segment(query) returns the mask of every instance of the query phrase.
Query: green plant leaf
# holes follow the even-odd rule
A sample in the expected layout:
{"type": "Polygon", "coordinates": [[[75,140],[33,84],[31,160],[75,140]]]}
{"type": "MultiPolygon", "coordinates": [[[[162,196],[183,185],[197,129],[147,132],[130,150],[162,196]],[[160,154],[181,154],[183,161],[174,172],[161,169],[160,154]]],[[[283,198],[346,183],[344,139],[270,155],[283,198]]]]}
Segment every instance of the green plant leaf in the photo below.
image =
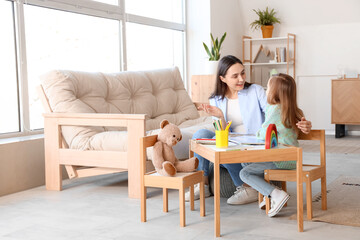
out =
{"type": "Polygon", "coordinates": [[[212,58],[215,58],[215,53],[216,55],[215,50],[213,47],[211,51],[212,55],[212,58]]]}
{"type": "Polygon", "coordinates": [[[215,42],[212,34],[210,33],[211,38],[212,46],[215,46],[215,42]]]}
{"type": "Polygon", "coordinates": [[[212,47],[211,45],[211,50],[209,49],[207,45],[203,42],[203,45],[209,57],[209,61],[216,61],[220,59],[220,52],[221,46],[226,36],[226,31],[222,37],[221,36],[220,42],[217,37],[215,40],[211,32],[210,35],[211,41],[212,47]]]}
{"type": "Polygon", "coordinates": [[[209,57],[209,61],[210,59],[211,57],[212,59],[212,54],[211,54],[209,49],[207,45],[203,42],[203,45],[209,57]]]}
{"type": "Polygon", "coordinates": [[[214,50],[215,52],[214,57],[217,58],[219,54],[219,49],[220,51],[219,46],[218,38],[215,39],[214,50]]]}
{"type": "Polygon", "coordinates": [[[220,51],[220,49],[222,44],[225,38],[227,33],[225,32],[223,36],[221,37],[220,42],[218,47],[220,51]]]}
{"type": "Polygon", "coordinates": [[[268,7],[265,7],[267,8],[263,11],[259,9],[257,10],[253,9],[254,12],[258,15],[258,19],[250,23],[250,27],[255,30],[261,27],[262,26],[268,25],[272,25],[276,23],[281,23],[279,18],[276,17],[277,11],[276,13],[275,9],[271,9],[270,12],[268,7]]]}

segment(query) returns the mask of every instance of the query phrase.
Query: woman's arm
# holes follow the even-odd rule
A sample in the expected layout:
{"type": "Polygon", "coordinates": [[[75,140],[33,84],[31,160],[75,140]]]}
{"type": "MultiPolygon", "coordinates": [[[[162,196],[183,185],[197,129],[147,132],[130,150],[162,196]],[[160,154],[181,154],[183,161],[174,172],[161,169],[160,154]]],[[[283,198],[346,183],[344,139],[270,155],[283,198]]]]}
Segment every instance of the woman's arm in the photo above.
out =
{"type": "Polygon", "coordinates": [[[257,89],[257,92],[259,104],[260,107],[262,112],[265,113],[267,102],[267,98],[266,93],[263,87],[261,87],[257,89]]]}
{"type": "Polygon", "coordinates": [[[222,124],[226,124],[225,120],[224,115],[220,108],[207,104],[201,104],[198,108],[198,110],[201,110],[212,116],[220,119],[222,123],[222,124]]]}
{"type": "Polygon", "coordinates": [[[304,133],[306,134],[310,133],[312,126],[312,125],[311,121],[306,120],[305,117],[303,117],[300,119],[302,120],[297,123],[296,124],[299,129],[304,133]]]}

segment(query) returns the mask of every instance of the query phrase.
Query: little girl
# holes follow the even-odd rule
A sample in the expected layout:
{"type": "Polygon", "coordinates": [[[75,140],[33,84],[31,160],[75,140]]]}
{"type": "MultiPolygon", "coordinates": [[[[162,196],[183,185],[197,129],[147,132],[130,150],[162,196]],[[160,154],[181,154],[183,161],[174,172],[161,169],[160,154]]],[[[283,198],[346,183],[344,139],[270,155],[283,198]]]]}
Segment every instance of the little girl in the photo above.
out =
{"type": "MultiPolygon", "coordinates": [[[[296,98],[296,84],[293,78],[286,74],[279,74],[269,79],[267,87],[267,100],[268,104],[265,113],[265,121],[262,125],[262,127],[257,133],[257,137],[261,139],[265,139],[266,130],[269,124],[275,124],[278,132],[278,142],[282,144],[286,144],[295,146],[299,146],[297,139],[298,132],[297,123],[303,116],[302,110],[298,108],[296,98]]],[[[268,217],[273,217],[281,210],[283,206],[288,200],[290,196],[284,191],[278,189],[264,180],[264,169],[292,169],[296,168],[296,161],[284,161],[282,162],[264,162],[245,164],[240,172],[240,179],[258,191],[263,195],[271,198],[271,208],[268,213],[268,217]]],[[[260,208],[264,206],[264,201],[260,204],[260,208]]]]}

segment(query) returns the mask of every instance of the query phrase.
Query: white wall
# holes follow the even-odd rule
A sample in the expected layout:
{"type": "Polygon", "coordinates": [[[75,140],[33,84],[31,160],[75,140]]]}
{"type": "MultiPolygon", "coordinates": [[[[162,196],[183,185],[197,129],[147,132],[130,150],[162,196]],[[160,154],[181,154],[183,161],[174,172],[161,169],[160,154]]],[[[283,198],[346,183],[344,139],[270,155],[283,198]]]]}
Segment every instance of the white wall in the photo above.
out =
{"type": "MultiPolygon", "coordinates": [[[[254,0],[250,1],[246,0],[239,0],[241,18],[244,24],[244,33],[254,37],[261,37],[261,30],[253,31],[248,27],[250,23],[256,19],[256,15],[251,9],[256,9],[275,8],[282,22],[283,23],[275,25],[274,36],[285,36],[288,32],[296,34],[297,39],[296,58],[296,72],[299,91],[299,105],[304,111],[306,115],[313,123],[313,128],[325,128],[329,134],[334,131],[334,125],[331,124],[331,79],[336,78],[339,66],[343,66],[348,73],[360,73],[360,30],[360,16],[359,12],[360,8],[360,1],[356,0],[339,1],[331,0],[304,0],[300,1],[294,0],[254,0]]],[[[350,126],[348,130],[360,130],[358,126],[350,126]]]]}
{"type": "MultiPolygon", "coordinates": [[[[220,40],[220,37],[227,31],[227,36],[224,41],[223,46],[221,50],[221,57],[228,55],[236,55],[239,59],[242,55],[242,44],[241,40],[243,33],[242,19],[239,13],[240,7],[238,0],[211,0],[211,31],[214,36],[218,36],[220,40]]],[[[208,39],[209,44],[211,39],[208,39]]]]}
{"type": "Polygon", "coordinates": [[[187,45],[188,49],[187,54],[187,73],[188,86],[190,86],[191,75],[197,75],[208,74],[208,70],[206,64],[208,62],[208,58],[202,43],[204,42],[209,46],[211,45],[210,34],[211,33],[220,39],[224,32],[227,32],[227,36],[223,43],[221,50],[221,57],[230,54],[240,57],[241,55],[241,40],[242,32],[241,19],[239,13],[239,4],[238,0],[187,0],[187,45]]]}
{"type": "Polygon", "coordinates": [[[187,40],[186,38],[187,46],[187,74],[188,86],[190,86],[190,80],[192,75],[200,75],[204,71],[203,67],[203,63],[206,58],[205,51],[202,45],[202,41],[203,42],[207,43],[207,39],[209,38],[210,28],[210,0],[187,0],[187,14],[186,18],[187,28],[187,40]]]}

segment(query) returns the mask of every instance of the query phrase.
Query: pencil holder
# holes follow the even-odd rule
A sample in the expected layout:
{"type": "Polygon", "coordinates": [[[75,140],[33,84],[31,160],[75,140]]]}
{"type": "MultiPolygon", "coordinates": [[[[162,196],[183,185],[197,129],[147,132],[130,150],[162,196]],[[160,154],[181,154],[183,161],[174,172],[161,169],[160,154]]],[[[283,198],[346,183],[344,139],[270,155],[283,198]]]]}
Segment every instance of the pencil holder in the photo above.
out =
{"type": "Polygon", "coordinates": [[[217,130],[215,131],[216,137],[216,147],[219,148],[227,148],[228,146],[228,137],[229,133],[228,130],[217,130]]]}

